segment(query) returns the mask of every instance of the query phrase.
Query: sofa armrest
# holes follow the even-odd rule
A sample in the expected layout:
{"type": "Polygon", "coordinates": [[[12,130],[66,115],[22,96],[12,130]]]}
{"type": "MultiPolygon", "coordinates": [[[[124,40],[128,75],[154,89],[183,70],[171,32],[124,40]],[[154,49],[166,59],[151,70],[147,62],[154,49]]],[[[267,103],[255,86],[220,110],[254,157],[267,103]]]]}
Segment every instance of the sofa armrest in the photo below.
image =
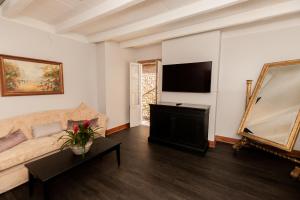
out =
{"type": "Polygon", "coordinates": [[[99,131],[98,129],[97,131],[101,136],[105,137],[105,133],[107,128],[107,118],[105,114],[99,113],[98,113],[96,117],[98,117],[98,124],[100,127],[99,131]]]}

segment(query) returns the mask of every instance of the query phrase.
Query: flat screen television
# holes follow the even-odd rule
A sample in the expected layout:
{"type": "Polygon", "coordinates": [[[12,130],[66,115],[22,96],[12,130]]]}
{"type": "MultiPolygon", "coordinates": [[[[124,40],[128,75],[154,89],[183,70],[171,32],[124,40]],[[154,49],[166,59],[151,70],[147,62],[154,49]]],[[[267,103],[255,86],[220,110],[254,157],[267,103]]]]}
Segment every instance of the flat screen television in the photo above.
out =
{"type": "Polygon", "coordinates": [[[209,93],[211,90],[211,79],[212,61],[208,61],[206,62],[189,63],[177,64],[167,65],[163,65],[163,70],[162,89],[163,91],[176,92],[181,92],[204,93],[209,93]]]}

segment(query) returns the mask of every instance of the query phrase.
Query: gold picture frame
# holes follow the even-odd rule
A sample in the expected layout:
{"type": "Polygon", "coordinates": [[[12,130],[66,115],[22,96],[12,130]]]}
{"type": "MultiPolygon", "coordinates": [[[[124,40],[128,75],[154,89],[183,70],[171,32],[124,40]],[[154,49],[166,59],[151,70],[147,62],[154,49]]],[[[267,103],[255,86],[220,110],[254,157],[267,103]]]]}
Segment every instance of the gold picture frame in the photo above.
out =
{"type": "Polygon", "coordinates": [[[246,128],[246,122],[252,110],[258,95],[263,83],[265,77],[270,68],[277,67],[281,67],[293,65],[298,64],[300,64],[300,60],[288,60],[290,61],[285,61],[270,63],[265,64],[260,74],[253,92],[245,111],[241,121],[240,126],[238,130],[238,134],[250,139],[258,142],[264,144],[278,148],[287,151],[292,151],[298,135],[299,134],[300,126],[300,111],[298,111],[298,113],[293,125],[288,141],[286,145],[277,143],[248,133],[243,130],[246,128]]]}
{"type": "Polygon", "coordinates": [[[63,64],[59,62],[22,57],[7,55],[0,55],[0,68],[1,90],[1,96],[17,96],[40,95],[64,94],[63,68],[63,64]]]}

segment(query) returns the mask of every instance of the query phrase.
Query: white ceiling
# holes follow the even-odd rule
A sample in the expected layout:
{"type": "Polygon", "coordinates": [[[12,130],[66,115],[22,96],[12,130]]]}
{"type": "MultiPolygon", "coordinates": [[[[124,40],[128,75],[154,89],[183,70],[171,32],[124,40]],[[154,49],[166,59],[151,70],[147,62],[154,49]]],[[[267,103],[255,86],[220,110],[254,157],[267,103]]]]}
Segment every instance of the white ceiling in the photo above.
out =
{"type": "Polygon", "coordinates": [[[227,28],[254,22],[281,17],[294,16],[300,12],[300,0],[6,0],[1,7],[1,12],[3,17],[25,24],[66,36],[71,35],[76,35],[88,42],[96,43],[108,40],[119,41],[123,47],[132,47],[145,45],[176,37],[207,31],[227,28]]]}
{"type": "Polygon", "coordinates": [[[55,25],[67,19],[68,18],[85,11],[99,4],[104,2],[106,0],[34,0],[31,4],[21,11],[19,15],[29,17],[40,20],[51,25],[55,25]]]}
{"type": "Polygon", "coordinates": [[[198,0],[146,0],[134,6],[114,14],[98,20],[93,22],[89,24],[83,28],[80,28],[73,30],[81,34],[85,34],[86,35],[108,30],[113,28],[131,23],[151,17],[168,11],[182,6],[193,2],[200,1],[198,0]]]}

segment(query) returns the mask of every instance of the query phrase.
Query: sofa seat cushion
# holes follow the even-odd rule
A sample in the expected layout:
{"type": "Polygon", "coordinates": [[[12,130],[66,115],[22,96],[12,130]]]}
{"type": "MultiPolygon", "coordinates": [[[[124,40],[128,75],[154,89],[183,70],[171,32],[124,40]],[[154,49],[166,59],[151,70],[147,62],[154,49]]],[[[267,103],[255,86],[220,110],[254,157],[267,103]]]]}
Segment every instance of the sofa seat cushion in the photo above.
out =
{"type": "Polygon", "coordinates": [[[28,140],[12,148],[0,153],[0,171],[4,170],[17,165],[27,162],[40,156],[42,156],[53,151],[58,150],[63,143],[64,141],[62,140],[58,141],[59,137],[65,133],[63,132],[59,133],[51,136],[33,139],[28,140]]]}

